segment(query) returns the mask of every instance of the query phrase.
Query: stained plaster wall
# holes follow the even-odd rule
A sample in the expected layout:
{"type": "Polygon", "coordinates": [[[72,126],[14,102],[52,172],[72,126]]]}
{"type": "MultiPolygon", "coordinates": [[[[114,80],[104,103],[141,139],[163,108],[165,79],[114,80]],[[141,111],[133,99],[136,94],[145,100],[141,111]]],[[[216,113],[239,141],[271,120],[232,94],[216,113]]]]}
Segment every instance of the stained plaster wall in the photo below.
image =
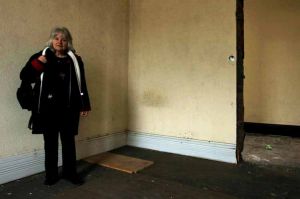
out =
{"type": "Polygon", "coordinates": [[[63,1],[57,0],[46,1],[40,0],[23,1],[19,0],[0,0],[0,23],[1,27],[0,36],[0,85],[1,89],[0,96],[1,101],[0,106],[1,113],[0,118],[0,157],[9,156],[43,149],[42,135],[31,135],[27,127],[29,112],[21,109],[16,99],[16,90],[20,83],[19,72],[31,55],[43,48],[53,26],[67,26],[73,35],[74,45],[78,54],[82,56],[85,65],[87,82],[92,106],[92,111],[88,117],[81,120],[78,140],[83,140],[104,135],[125,131],[127,127],[127,76],[128,54],[128,16],[129,2],[125,0],[67,0],[63,1]]]}
{"type": "Polygon", "coordinates": [[[244,64],[245,68],[245,89],[244,93],[245,99],[245,121],[250,122],[275,124],[300,125],[300,77],[300,60],[299,56],[300,48],[300,1],[294,0],[287,0],[283,1],[279,0],[245,0],[245,60],[244,64]]]}
{"type": "Polygon", "coordinates": [[[124,131],[128,128],[132,131],[228,143],[235,143],[236,129],[236,118],[235,63],[228,62],[227,57],[235,54],[235,0],[216,1],[200,0],[167,0],[163,1],[151,0],[128,1],[122,0],[50,1],[34,0],[30,2],[14,0],[8,1],[0,0],[0,22],[1,26],[0,61],[1,108],[0,124],[1,128],[0,155],[3,157],[42,149],[42,136],[33,136],[26,127],[29,116],[29,112],[21,110],[16,100],[15,92],[20,82],[18,75],[22,67],[30,55],[41,49],[48,38],[50,28],[57,25],[67,26],[73,34],[75,47],[85,62],[87,81],[93,109],[88,118],[81,119],[79,140],[83,140],[124,131]],[[127,80],[130,84],[127,91],[127,80]]]}
{"type": "Polygon", "coordinates": [[[236,144],[236,64],[228,62],[227,58],[230,54],[235,55],[236,35],[235,16],[235,0],[212,1],[208,0],[190,0],[186,1],[180,0],[130,0],[130,39],[129,70],[128,74],[129,126],[130,131],[211,141],[236,144]]]}

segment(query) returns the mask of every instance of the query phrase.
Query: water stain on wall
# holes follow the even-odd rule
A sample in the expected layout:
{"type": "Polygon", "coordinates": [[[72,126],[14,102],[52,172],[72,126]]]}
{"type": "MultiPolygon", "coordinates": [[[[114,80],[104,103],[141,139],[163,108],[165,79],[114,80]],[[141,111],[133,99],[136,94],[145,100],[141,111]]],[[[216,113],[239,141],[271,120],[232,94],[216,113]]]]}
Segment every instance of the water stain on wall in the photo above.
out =
{"type": "Polygon", "coordinates": [[[165,97],[160,94],[162,93],[155,89],[148,89],[150,90],[145,90],[142,96],[142,104],[148,106],[155,107],[159,107],[164,105],[165,103],[165,97]]]}

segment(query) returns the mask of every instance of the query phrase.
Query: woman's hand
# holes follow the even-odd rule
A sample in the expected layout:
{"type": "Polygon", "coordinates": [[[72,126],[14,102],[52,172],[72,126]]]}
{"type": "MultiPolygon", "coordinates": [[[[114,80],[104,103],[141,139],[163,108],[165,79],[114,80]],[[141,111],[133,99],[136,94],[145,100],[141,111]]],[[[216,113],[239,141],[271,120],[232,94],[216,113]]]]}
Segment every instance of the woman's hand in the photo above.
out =
{"type": "Polygon", "coordinates": [[[42,55],[38,57],[38,60],[42,62],[43,63],[47,63],[47,61],[46,56],[42,55]]]}
{"type": "Polygon", "coordinates": [[[88,115],[88,111],[81,111],[80,114],[80,116],[85,117],[88,115]]]}

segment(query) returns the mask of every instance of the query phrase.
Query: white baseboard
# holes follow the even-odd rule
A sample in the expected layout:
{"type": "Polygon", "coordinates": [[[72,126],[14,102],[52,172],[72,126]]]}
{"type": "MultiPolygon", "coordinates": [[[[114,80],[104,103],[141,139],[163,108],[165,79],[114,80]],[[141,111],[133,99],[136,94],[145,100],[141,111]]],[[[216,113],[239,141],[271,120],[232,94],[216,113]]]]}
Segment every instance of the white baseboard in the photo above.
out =
{"type": "Polygon", "coordinates": [[[0,158],[0,184],[6,183],[7,182],[25,177],[34,174],[41,172],[44,170],[44,151],[40,150],[39,151],[35,151],[30,153],[26,153],[8,157],[0,158]]]}
{"type": "Polygon", "coordinates": [[[126,145],[127,143],[127,134],[128,133],[125,132],[121,133],[116,133],[96,138],[89,139],[78,141],[76,146],[77,152],[77,159],[81,159],[94,155],[104,152],[119,148],[126,145]]]}
{"type": "MultiPolygon", "coordinates": [[[[44,171],[44,157],[45,155],[43,150],[39,150],[31,152],[17,155],[13,156],[0,158],[0,184],[1,184],[22,178],[28,176],[39,173],[44,171]]],[[[100,153],[118,148],[126,145],[126,132],[122,133],[117,133],[101,137],[84,140],[81,140],[76,143],[77,153],[77,159],[81,159],[90,156],[100,153]]],[[[61,153],[59,153],[59,167],[62,163],[61,158],[61,153]]]]}
{"type": "MultiPolygon", "coordinates": [[[[105,136],[83,140],[79,140],[76,144],[77,150],[77,159],[80,159],[100,153],[112,150],[126,145],[166,152],[190,156],[214,160],[231,163],[237,163],[235,153],[236,146],[233,144],[220,143],[188,139],[165,136],[151,134],[131,132],[123,133],[117,133],[105,136]]],[[[31,152],[8,157],[4,157],[0,158],[0,184],[12,181],[44,171],[44,151],[41,150],[31,152]]],[[[59,165],[61,165],[61,152],[59,155],[59,165]]]]}
{"type": "Polygon", "coordinates": [[[230,163],[237,163],[236,156],[236,145],[234,144],[221,143],[197,140],[181,138],[166,136],[150,134],[133,132],[128,132],[127,145],[137,147],[155,150],[159,151],[172,153],[190,156],[219,161],[230,163]]]}

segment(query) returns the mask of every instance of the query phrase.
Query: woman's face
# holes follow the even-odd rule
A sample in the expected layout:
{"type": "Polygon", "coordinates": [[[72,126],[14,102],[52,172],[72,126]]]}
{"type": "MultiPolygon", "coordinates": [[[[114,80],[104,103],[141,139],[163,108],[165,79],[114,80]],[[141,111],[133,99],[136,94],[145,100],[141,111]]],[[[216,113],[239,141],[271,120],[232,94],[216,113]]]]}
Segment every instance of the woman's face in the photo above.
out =
{"type": "Polygon", "coordinates": [[[52,44],[54,49],[56,50],[54,51],[62,52],[66,51],[67,47],[68,49],[68,44],[67,40],[66,40],[64,35],[62,33],[58,32],[53,40],[52,44]]]}

